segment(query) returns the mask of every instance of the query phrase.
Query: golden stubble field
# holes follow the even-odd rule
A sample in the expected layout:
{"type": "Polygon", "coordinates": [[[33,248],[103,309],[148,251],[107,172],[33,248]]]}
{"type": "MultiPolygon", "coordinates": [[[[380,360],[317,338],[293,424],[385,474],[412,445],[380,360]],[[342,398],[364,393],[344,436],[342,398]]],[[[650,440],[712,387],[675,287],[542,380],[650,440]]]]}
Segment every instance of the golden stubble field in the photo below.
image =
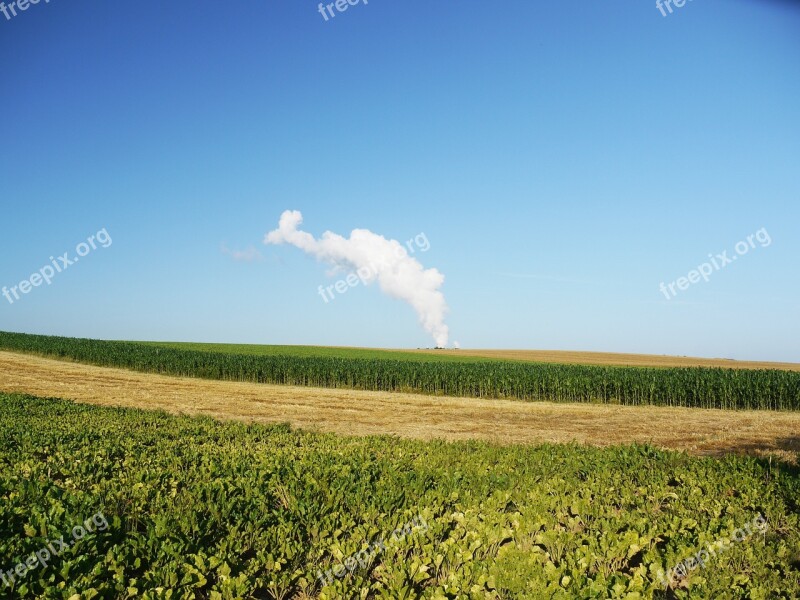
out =
{"type": "Polygon", "coordinates": [[[409,438],[458,440],[477,439],[503,444],[525,444],[574,442],[599,446],[638,442],[700,455],[721,455],[728,452],[759,455],[774,454],[794,462],[800,449],[800,413],[759,411],[730,411],[680,408],[571,404],[435,397],[409,394],[327,389],[203,380],[147,374],[62,361],[0,351],[0,391],[29,393],[38,396],[63,398],[91,404],[165,410],[169,412],[266,423],[287,422],[298,428],[349,435],[392,435],[409,438]]]}

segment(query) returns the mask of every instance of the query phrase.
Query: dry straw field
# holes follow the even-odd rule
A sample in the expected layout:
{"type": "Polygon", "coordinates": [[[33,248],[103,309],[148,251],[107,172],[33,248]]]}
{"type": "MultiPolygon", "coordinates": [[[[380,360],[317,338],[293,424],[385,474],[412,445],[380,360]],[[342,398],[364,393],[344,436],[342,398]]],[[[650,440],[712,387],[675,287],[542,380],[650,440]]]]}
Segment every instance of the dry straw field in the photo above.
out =
{"type": "Polygon", "coordinates": [[[599,446],[639,442],[701,455],[721,455],[728,452],[761,455],[772,452],[792,462],[800,448],[800,412],[732,411],[689,408],[510,401],[432,397],[423,395],[244,383],[164,376],[75,363],[0,351],[0,392],[22,392],[44,397],[58,397],[91,404],[165,410],[169,412],[266,423],[287,422],[295,427],[351,435],[394,435],[407,438],[460,440],[477,439],[501,443],[575,442],[599,446]]]}

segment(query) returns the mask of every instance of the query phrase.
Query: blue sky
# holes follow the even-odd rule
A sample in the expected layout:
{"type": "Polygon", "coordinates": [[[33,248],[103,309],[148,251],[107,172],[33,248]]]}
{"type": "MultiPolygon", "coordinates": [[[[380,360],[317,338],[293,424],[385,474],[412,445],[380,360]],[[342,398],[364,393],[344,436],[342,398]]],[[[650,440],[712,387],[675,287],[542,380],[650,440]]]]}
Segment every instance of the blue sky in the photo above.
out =
{"type": "Polygon", "coordinates": [[[402,241],[424,232],[431,245],[419,262],[444,274],[450,336],[464,347],[567,349],[800,361],[800,234],[800,2],[772,0],[693,0],[664,18],[652,1],[585,2],[370,0],[324,21],[315,2],[303,0],[103,3],[49,0],[0,22],[0,199],[2,203],[0,285],[11,288],[104,227],[113,241],[11,303],[0,295],[0,330],[103,338],[406,347],[433,345],[410,307],[373,287],[356,287],[325,304],[316,290],[340,278],[296,248],[261,243],[286,208],[302,211],[305,229],[315,235],[363,228],[402,241]],[[764,227],[772,240],[667,300],[658,285],[677,281],[714,254],[725,252],[764,227]],[[262,260],[238,261],[222,249],[257,249],[262,260]]]}

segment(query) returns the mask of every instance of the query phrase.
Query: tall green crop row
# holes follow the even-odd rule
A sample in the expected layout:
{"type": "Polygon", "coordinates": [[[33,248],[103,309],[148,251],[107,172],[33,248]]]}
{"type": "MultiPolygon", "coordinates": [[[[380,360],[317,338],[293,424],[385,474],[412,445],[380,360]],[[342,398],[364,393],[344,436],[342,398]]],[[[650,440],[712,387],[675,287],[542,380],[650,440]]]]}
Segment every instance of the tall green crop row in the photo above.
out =
{"type": "Polygon", "coordinates": [[[730,409],[800,410],[800,372],[709,368],[651,368],[544,364],[504,361],[470,362],[349,358],[326,356],[241,355],[176,349],[134,343],[0,333],[0,348],[67,358],[98,365],[128,368],[146,372],[213,379],[381,391],[401,391],[437,395],[563,402],[590,402],[730,409]]]}

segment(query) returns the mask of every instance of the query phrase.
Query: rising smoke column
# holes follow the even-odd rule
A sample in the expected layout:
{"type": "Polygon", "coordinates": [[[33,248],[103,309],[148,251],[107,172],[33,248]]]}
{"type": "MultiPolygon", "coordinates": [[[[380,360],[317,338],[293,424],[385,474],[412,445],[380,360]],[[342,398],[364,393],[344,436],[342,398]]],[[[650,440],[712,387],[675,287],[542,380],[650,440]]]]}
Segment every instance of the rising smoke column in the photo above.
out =
{"type": "Polygon", "coordinates": [[[303,220],[301,212],[287,210],[282,213],[278,228],[266,234],[264,244],[290,244],[302,250],[307,254],[338,269],[356,272],[366,286],[377,280],[380,290],[392,297],[405,301],[415,310],[423,327],[434,339],[437,347],[447,347],[449,332],[443,318],[448,310],[443,293],[439,290],[445,278],[436,268],[426,269],[415,259],[410,257],[401,243],[395,240],[389,240],[366,229],[354,229],[348,239],[327,230],[318,240],[311,234],[297,229],[303,220]]]}

